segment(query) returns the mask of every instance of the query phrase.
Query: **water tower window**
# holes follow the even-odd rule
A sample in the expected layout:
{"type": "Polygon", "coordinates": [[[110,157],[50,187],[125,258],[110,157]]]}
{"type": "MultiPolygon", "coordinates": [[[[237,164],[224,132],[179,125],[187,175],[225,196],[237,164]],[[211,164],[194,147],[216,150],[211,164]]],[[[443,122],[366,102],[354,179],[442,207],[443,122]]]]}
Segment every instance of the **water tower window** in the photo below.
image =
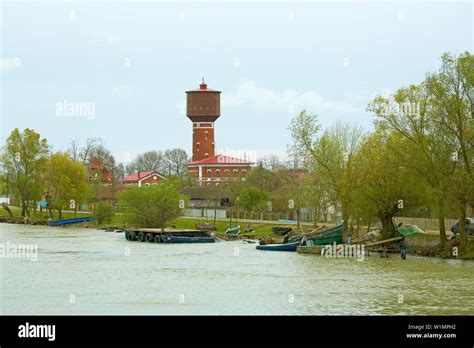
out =
{"type": "Polygon", "coordinates": [[[208,140],[208,131],[205,131],[205,140],[208,140]]]}
{"type": "Polygon", "coordinates": [[[233,170],[233,175],[234,177],[238,176],[238,170],[236,169],[233,170]]]}
{"type": "Polygon", "coordinates": [[[221,172],[221,170],[220,169],[216,169],[215,172],[216,176],[220,176],[221,172]]]}
{"type": "Polygon", "coordinates": [[[212,176],[212,171],[213,170],[209,169],[207,171],[207,176],[210,176],[208,177],[212,176]]]}
{"type": "Polygon", "coordinates": [[[200,146],[200,142],[197,142],[196,145],[197,151],[199,151],[200,146]]]}
{"type": "Polygon", "coordinates": [[[205,153],[205,156],[206,158],[210,156],[209,155],[208,153],[205,153]]]}
{"type": "Polygon", "coordinates": [[[225,169],[224,171],[224,175],[227,176],[229,176],[229,169],[225,169]]]}

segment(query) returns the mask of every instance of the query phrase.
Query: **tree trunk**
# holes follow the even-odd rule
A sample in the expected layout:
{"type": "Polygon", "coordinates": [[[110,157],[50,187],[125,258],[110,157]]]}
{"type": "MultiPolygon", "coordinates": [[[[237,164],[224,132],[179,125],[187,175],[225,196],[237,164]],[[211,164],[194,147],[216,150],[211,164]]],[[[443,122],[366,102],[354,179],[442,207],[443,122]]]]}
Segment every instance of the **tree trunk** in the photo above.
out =
{"type": "Polygon", "coordinates": [[[300,228],[300,210],[298,207],[296,210],[297,226],[298,231],[300,228]]]}
{"type": "Polygon", "coordinates": [[[390,238],[392,235],[395,229],[393,222],[393,215],[391,214],[387,214],[380,217],[380,218],[382,225],[382,236],[385,238],[390,238]]]}
{"type": "Polygon", "coordinates": [[[466,218],[466,204],[463,200],[460,205],[459,225],[460,237],[461,238],[460,243],[461,241],[460,246],[462,251],[466,251],[467,249],[467,239],[466,218]]]}
{"type": "Polygon", "coordinates": [[[6,203],[2,203],[2,207],[6,210],[10,217],[13,217],[14,216],[12,212],[6,203]]]}
{"type": "Polygon", "coordinates": [[[342,213],[343,225],[343,242],[346,243],[347,243],[348,239],[349,229],[349,217],[346,213],[342,213]]]}
{"type": "Polygon", "coordinates": [[[58,219],[61,220],[62,220],[62,210],[60,209],[58,209],[58,219]]]}
{"type": "Polygon", "coordinates": [[[444,250],[446,243],[446,236],[445,221],[444,217],[439,217],[439,231],[440,243],[440,247],[444,250]]]}
{"type": "Polygon", "coordinates": [[[315,207],[313,213],[313,226],[316,227],[318,226],[319,215],[319,211],[318,207],[315,207]]]}

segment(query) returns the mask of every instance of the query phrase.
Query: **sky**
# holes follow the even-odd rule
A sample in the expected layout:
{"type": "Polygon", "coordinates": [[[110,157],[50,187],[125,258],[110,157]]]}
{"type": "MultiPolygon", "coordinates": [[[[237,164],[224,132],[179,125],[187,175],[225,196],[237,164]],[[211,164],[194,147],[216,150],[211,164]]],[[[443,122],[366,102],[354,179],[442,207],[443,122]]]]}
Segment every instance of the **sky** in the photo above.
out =
{"type": "Polygon", "coordinates": [[[322,127],[329,127],[339,120],[371,129],[374,116],[364,110],[371,98],[423,80],[426,73],[436,71],[442,52],[460,53],[473,50],[474,8],[472,1],[409,1],[371,2],[367,1],[307,2],[282,1],[248,2],[203,2],[113,1],[91,2],[67,1],[3,1],[1,5],[0,72],[1,111],[0,124],[1,145],[14,128],[31,128],[45,137],[55,150],[66,150],[72,138],[84,143],[87,138],[101,138],[119,162],[127,163],[141,152],[179,147],[191,153],[192,123],[185,115],[185,90],[197,88],[203,76],[209,88],[221,90],[221,116],[215,123],[216,147],[220,153],[253,159],[273,153],[285,158],[287,145],[292,142],[287,125],[303,109],[317,115],[322,127]],[[79,107],[89,107],[87,115],[79,107]]]}

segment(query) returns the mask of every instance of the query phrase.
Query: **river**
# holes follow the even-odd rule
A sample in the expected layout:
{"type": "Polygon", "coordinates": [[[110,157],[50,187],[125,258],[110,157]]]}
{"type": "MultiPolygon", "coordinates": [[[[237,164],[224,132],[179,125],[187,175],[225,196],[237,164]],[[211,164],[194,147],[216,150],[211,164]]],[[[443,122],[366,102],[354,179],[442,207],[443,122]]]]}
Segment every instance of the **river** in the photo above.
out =
{"type": "Polygon", "coordinates": [[[242,315],[251,314],[326,315],[474,315],[474,261],[446,260],[421,257],[408,257],[405,261],[399,257],[383,258],[372,256],[360,261],[356,259],[338,259],[287,252],[258,251],[253,244],[244,244],[240,241],[205,244],[154,244],[126,241],[123,234],[90,229],[0,224],[0,244],[5,248],[27,244],[37,246],[37,258],[0,257],[0,314],[169,314],[173,315],[228,314],[242,315]]]}

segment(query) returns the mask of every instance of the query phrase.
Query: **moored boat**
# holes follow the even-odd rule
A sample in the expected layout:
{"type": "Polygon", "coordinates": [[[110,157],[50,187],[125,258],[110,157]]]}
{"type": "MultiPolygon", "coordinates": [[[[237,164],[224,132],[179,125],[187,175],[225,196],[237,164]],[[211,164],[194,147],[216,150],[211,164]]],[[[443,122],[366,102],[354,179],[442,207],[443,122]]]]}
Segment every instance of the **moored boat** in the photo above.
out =
{"type": "Polygon", "coordinates": [[[216,228],[215,225],[206,223],[202,223],[204,224],[196,224],[196,228],[199,230],[213,231],[217,229],[216,228]]]}
{"type": "Polygon", "coordinates": [[[280,235],[284,235],[292,231],[292,228],[288,227],[272,227],[272,231],[276,234],[280,235]]]}
{"type": "Polygon", "coordinates": [[[92,221],[95,218],[89,217],[83,217],[79,218],[74,218],[70,219],[56,220],[50,221],[50,225],[53,226],[57,226],[71,224],[77,223],[88,222],[92,221]]]}
{"type": "Polygon", "coordinates": [[[240,225],[234,227],[230,227],[226,230],[225,234],[229,236],[238,236],[240,233],[240,225]]]}
{"type": "Polygon", "coordinates": [[[334,243],[338,244],[342,243],[343,239],[343,234],[344,228],[342,224],[337,226],[327,229],[323,231],[318,231],[300,234],[295,236],[290,237],[290,242],[300,241],[302,239],[306,239],[306,244],[310,246],[315,245],[322,245],[334,243]]]}
{"type": "Polygon", "coordinates": [[[294,243],[278,244],[274,244],[258,245],[257,244],[256,249],[260,250],[277,251],[296,251],[298,246],[299,246],[299,242],[292,242],[294,243]]]}
{"type": "Polygon", "coordinates": [[[164,243],[214,243],[216,238],[212,237],[189,237],[181,236],[163,235],[160,240],[164,243]]]}

